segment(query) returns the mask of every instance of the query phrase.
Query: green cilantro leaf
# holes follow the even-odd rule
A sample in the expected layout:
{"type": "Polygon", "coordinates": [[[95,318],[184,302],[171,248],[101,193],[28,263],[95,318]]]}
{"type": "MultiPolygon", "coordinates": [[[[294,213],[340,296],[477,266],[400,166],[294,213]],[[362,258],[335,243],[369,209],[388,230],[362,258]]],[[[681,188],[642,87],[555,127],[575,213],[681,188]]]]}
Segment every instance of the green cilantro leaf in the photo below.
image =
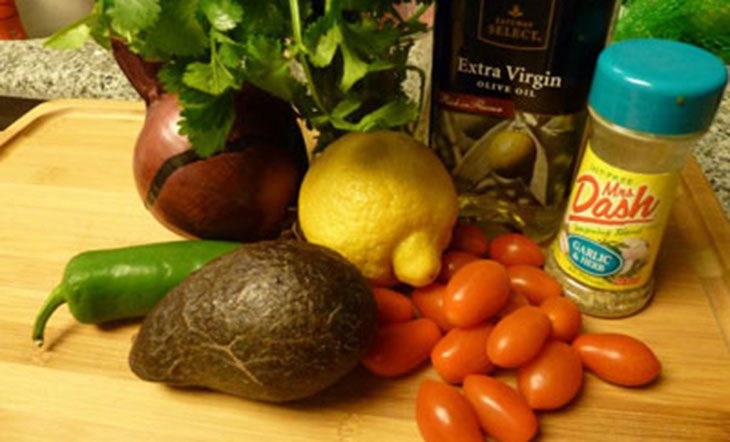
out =
{"type": "Polygon", "coordinates": [[[397,67],[396,63],[384,60],[378,60],[371,62],[368,66],[368,73],[378,72],[385,71],[393,69],[397,67]]]}
{"type": "Polygon", "coordinates": [[[384,105],[361,118],[359,122],[352,123],[344,118],[348,116],[357,109],[350,111],[356,103],[353,101],[346,104],[341,103],[342,107],[340,111],[341,114],[349,113],[347,115],[337,115],[334,111],[331,115],[321,116],[314,119],[315,124],[320,124],[330,123],[335,128],[344,131],[349,131],[366,132],[385,129],[402,127],[411,122],[418,116],[418,107],[413,103],[402,98],[384,105]]]}
{"type": "Polygon", "coordinates": [[[343,43],[340,46],[343,58],[343,73],[339,88],[345,93],[349,91],[357,81],[361,80],[368,72],[368,63],[362,59],[347,45],[343,43]]]}
{"type": "Polygon", "coordinates": [[[149,27],[157,21],[160,11],[159,0],[116,0],[111,2],[111,6],[108,10],[109,17],[111,18],[111,25],[114,31],[123,36],[131,36],[144,29],[149,27]]]}
{"type": "Polygon", "coordinates": [[[261,36],[253,35],[245,43],[245,55],[243,61],[245,68],[245,79],[276,96],[285,100],[290,101],[294,95],[295,90],[300,86],[291,73],[291,60],[286,57],[282,45],[277,40],[261,36]]]}
{"type": "Polygon", "coordinates": [[[243,10],[240,4],[236,3],[232,0],[201,0],[200,7],[208,20],[213,27],[220,31],[228,31],[235,28],[242,21],[243,15],[243,10]]]}
{"type": "Polygon", "coordinates": [[[417,105],[405,97],[402,82],[407,71],[414,68],[407,64],[408,52],[417,33],[427,29],[418,19],[434,0],[415,0],[418,7],[412,17],[402,17],[395,8],[407,0],[96,0],[91,15],[58,32],[45,43],[53,47],[78,47],[90,38],[109,48],[110,38],[121,38],[131,50],[146,60],[160,62],[158,80],[167,92],[177,94],[182,109],[180,131],[189,138],[194,150],[205,158],[224,148],[236,114],[236,97],[244,81],[292,103],[301,117],[320,132],[318,150],[348,131],[367,131],[392,128],[402,129],[417,118],[417,105]]]}
{"type": "Polygon", "coordinates": [[[161,13],[158,20],[147,34],[142,56],[147,55],[147,58],[156,58],[169,59],[174,56],[199,56],[205,53],[209,41],[197,15],[198,0],[159,0],[163,13],[161,13]]]}
{"type": "Polygon", "coordinates": [[[363,17],[360,22],[348,23],[343,27],[343,31],[350,45],[359,52],[367,55],[372,59],[385,57],[389,54],[393,47],[398,44],[400,37],[400,30],[387,23],[381,25],[376,21],[367,17],[363,17]]]}
{"type": "Polygon", "coordinates": [[[213,96],[191,90],[187,90],[180,93],[179,98],[183,109],[181,113],[182,119],[180,123],[180,133],[187,136],[195,152],[201,157],[206,158],[223,149],[226,143],[228,135],[233,125],[235,118],[235,101],[233,91],[228,91],[218,96],[213,96]]]}
{"type": "Polygon", "coordinates": [[[241,69],[243,64],[244,52],[240,45],[229,43],[221,43],[218,49],[218,58],[223,65],[233,70],[241,69]]]}
{"type": "Polygon", "coordinates": [[[322,126],[329,124],[338,129],[345,130],[354,130],[355,124],[348,122],[347,118],[360,109],[363,105],[363,100],[356,96],[347,96],[337,104],[330,114],[312,116],[310,118],[313,123],[318,126],[322,126]]]}
{"type": "Polygon", "coordinates": [[[355,126],[354,130],[364,132],[403,126],[411,122],[418,117],[418,108],[413,102],[402,99],[398,99],[383,106],[362,118],[359,123],[355,126]]]}
{"type": "Polygon", "coordinates": [[[333,7],[327,15],[321,17],[308,26],[303,35],[303,43],[306,48],[309,63],[318,68],[325,68],[332,64],[338,47],[342,56],[343,70],[340,82],[340,89],[345,93],[351,89],[355,83],[364,77],[368,72],[368,63],[359,56],[349,45],[343,33],[343,29],[341,13],[337,7],[333,7]]]}
{"type": "Polygon", "coordinates": [[[358,110],[363,104],[363,100],[356,96],[348,96],[345,98],[336,105],[332,112],[332,118],[343,119],[343,120],[358,110]]]}
{"type": "Polygon", "coordinates": [[[183,81],[183,77],[186,69],[186,65],[182,63],[177,63],[171,62],[166,64],[157,72],[157,77],[164,87],[165,91],[172,93],[178,93],[185,89],[186,87],[183,81]]]}
{"type": "Polygon", "coordinates": [[[183,83],[187,86],[212,95],[218,95],[230,88],[235,88],[237,85],[234,77],[218,60],[214,59],[209,63],[194,62],[188,65],[182,78],[183,83]]]}
{"type": "Polygon", "coordinates": [[[63,28],[54,34],[43,43],[47,47],[57,49],[76,49],[81,47],[89,40],[91,32],[91,28],[89,25],[89,18],[83,18],[63,28]]]}
{"type": "Polygon", "coordinates": [[[259,0],[255,1],[239,1],[243,9],[243,15],[245,18],[240,24],[233,35],[235,39],[242,41],[246,40],[251,35],[274,37],[278,38],[282,40],[289,37],[292,29],[289,11],[288,0],[259,0]]]}
{"type": "Polygon", "coordinates": [[[320,18],[308,27],[303,36],[304,43],[307,47],[309,59],[313,66],[321,68],[329,66],[332,62],[339,45],[342,41],[342,35],[334,20],[329,16],[325,16],[320,18]]]}

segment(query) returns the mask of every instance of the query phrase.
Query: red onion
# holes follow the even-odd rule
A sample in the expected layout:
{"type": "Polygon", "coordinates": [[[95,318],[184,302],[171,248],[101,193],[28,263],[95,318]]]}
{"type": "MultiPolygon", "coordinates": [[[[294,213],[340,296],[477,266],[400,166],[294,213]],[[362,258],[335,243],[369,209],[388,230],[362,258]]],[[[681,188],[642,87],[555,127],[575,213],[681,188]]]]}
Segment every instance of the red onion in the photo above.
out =
{"type": "Polygon", "coordinates": [[[201,158],[191,150],[189,140],[177,132],[181,110],[174,95],[164,93],[156,80],[156,65],[142,60],[119,41],[113,43],[115,57],[132,84],[148,104],[145,123],[138,138],[134,155],[134,175],[139,194],[152,214],[165,226],[185,236],[246,241],[277,237],[288,207],[295,202],[300,183],[307,166],[307,156],[301,133],[290,105],[250,85],[245,85],[237,96],[237,115],[224,152],[205,159],[201,158]]]}

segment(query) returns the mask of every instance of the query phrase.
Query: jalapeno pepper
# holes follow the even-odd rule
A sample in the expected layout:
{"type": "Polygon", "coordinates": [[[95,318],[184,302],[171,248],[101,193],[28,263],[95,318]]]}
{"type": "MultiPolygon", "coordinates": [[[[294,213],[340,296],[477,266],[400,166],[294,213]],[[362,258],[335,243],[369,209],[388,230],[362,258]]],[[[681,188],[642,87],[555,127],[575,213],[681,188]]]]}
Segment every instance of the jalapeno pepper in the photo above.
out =
{"type": "Polygon", "coordinates": [[[42,346],[45,325],[52,313],[62,304],[67,303],[74,318],[80,322],[96,324],[118,319],[140,317],[145,315],[174,287],[190,274],[214,259],[241,246],[240,243],[220,241],[193,240],[151,244],[115,249],[90,251],[79,254],[70,260],[65,269],[62,282],[52,291],[39,312],[33,330],[33,338],[38,346],[42,346]]]}

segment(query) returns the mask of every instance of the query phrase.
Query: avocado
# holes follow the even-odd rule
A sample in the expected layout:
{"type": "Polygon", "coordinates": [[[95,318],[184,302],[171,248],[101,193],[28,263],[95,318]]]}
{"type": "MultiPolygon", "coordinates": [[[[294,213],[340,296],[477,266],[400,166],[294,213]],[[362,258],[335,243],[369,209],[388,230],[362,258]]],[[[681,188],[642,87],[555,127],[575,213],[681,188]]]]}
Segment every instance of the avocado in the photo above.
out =
{"type": "Polygon", "coordinates": [[[205,387],[250,399],[271,402],[291,401],[311,396],[333,384],[354,368],[366,350],[376,330],[376,305],[368,283],[356,268],[336,252],[317,245],[294,241],[265,241],[244,246],[213,261],[191,275],[165,297],[145,319],[129,356],[129,364],[135,374],[145,380],[180,386],[205,387]]]}

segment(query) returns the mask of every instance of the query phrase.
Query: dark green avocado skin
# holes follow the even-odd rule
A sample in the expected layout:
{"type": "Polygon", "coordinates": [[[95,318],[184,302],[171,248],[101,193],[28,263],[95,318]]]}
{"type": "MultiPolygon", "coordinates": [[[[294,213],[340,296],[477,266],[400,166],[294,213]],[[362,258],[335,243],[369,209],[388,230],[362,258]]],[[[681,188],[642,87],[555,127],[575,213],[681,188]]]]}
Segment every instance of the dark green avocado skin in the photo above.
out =
{"type": "Polygon", "coordinates": [[[354,368],[370,343],[376,329],[376,305],[369,284],[355,267],[334,251],[316,245],[294,241],[265,241],[244,246],[215,260],[191,275],[163,299],[146,318],[129,354],[129,364],[133,372],[144,380],[182,386],[205,387],[250,399],[271,402],[285,402],[309,397],[333,384],[354,368]]]}

